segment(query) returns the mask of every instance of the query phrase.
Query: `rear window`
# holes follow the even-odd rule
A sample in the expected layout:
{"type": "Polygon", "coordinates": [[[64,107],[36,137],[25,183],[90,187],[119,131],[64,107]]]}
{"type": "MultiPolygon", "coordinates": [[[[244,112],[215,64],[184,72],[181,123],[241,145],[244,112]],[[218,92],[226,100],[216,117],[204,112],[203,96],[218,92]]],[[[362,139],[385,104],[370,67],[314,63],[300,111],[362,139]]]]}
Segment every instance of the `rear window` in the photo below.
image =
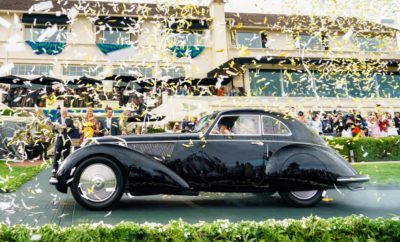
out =
{"type": "Polygon", "coordinates": [[[263,135],[286,135],[288,136],[292,134],[288,127],[282,122],[275,118],[267,116],[263,116],[262,118],[263,130],[263,135]]]}

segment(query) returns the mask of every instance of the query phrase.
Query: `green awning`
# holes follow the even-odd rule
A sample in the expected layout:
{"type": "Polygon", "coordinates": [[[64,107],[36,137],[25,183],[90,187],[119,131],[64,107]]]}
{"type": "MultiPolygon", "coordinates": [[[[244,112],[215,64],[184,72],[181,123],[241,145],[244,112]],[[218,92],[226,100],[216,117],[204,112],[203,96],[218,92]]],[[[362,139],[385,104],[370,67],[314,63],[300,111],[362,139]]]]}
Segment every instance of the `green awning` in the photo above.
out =
{"type": "Polygon", "coordinates": [[[171,46],[173,47],[169,47],[169,49],[175,56],[179,58],[187,56],[190,56],[191,58],[195,58],[203,52],[205,48],[205,46],[171,46]]]}
{"type": "Polygon", "coordinates": [[[36,42],[31,40],[27,40],[26,42],[32,49],[37,55],[47,54],[50,55],[57,55],[61,53],[64,49],[66,47],[66,43],[64,42],[36,42]]]}

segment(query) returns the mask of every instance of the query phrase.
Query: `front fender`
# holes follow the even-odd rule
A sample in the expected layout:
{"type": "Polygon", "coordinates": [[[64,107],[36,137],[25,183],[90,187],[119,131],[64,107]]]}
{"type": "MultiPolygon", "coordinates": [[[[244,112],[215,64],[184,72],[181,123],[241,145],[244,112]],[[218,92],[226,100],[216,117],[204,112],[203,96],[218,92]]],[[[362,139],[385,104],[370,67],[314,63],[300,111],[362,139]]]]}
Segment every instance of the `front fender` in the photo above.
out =
{"type": "Polygon", "coordinates": [[[350,164],[328,147],[324,147],[307,145],[289,145],[276,152],[268,161],[266,167],[266,175],[270,182],[280,182],[291,183],[291,187],[301,185],[320,187],[332,186],[336,182],[339,177],[350,177],[358,175],[357,172],[350,164]]]}
{"type": "Polygon", "coordinates": [[[187,182],[174,172],[152,157],[126,147],[114,144],[91,144],[93,145],[86,146],[77,150],[64,160],[57,173],[57,177],[61,182],[69,183],[73,176],[74,170],[78,167],[81,162],[90,157],[97,156],[107,156],[119,164],[122,169],[126,179],[128,188],[132,191],[132,185],[136,188],[146,189],[146,186],[152,186],[167,187],[170,189],[176,189],[185,190],[189,188],[187,182]]]}

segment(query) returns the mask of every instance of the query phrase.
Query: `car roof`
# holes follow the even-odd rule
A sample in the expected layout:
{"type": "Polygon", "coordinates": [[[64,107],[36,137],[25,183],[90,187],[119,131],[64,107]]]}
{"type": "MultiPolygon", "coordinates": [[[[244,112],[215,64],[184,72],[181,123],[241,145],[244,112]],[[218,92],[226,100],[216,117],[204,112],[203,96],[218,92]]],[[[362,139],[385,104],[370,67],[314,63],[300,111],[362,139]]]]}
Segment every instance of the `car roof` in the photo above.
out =
{"type": "Polygon", "coordinates": [[[217,118],[226,115],[247,115],[245,114],[254,115],[266,115],[277,119],[284,123],[291,131],[292,135],[288,136],[288,138],[294,141],[304,142],[308,142],[320,144],[324,144],[324,142],[319,135],[318,135],[301,122],[297,120],[297,119],[286,114],[270,111],[259,109],[233,109],[231,110],[219,111],[217,118]]]}
{"type": "Polygon", "coordinates": [[[228,110],[220,111],[219,114],[222,115],[233,115],[246,114],[263,115],[279,116],[284,116],[284,114],[276,112],[263,110],[261,109],[231,109],[233,110],[228,110]]]}

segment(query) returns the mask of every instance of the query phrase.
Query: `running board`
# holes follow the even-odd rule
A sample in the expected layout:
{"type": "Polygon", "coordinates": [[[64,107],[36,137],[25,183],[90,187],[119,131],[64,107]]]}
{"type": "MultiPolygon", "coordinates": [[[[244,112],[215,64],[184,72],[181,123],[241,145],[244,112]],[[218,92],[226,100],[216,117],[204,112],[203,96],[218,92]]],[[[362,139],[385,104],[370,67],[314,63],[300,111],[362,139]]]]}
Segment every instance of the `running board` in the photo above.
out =
{"type": "Polygon", "coordinates": [[[174,195],[178,195],[191,196],[198,196],[199,194],[199,192],[195,191],[180,191],[182,192],[174,193],[174,195]]]}

